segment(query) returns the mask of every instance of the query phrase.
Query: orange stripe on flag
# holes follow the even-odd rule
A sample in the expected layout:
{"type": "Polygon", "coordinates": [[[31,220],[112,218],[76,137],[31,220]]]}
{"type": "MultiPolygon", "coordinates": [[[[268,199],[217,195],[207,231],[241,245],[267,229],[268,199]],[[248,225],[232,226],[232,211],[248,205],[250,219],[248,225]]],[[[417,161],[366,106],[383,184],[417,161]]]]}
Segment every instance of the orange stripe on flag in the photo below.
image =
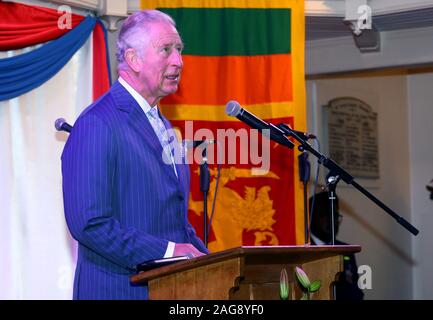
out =
{"type": "Polygon", "coordinates": [[[179,104],[224,105],[230,100],[236,100],[242,104],[257,104],[275,102],[292,101],[293,96],[292,89],[292,59],[290,54],[277,54],[273,55],[243,56],[195,56],[187,55],[183,56],[184,68],[179,89],[177,93],[163,100],[163,104],[179,104]]]}

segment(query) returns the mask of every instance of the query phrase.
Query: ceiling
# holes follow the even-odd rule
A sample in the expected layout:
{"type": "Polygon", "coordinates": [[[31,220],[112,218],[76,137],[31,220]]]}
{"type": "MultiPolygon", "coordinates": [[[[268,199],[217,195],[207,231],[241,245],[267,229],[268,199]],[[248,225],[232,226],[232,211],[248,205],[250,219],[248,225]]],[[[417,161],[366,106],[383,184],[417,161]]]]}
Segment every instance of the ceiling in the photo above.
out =
{"type": "MultiPolygon", "coordinates": [[[[352,36],[352,33],[347,25],[343,22],[348,6],[348,4],[366,1],[371,8],[373,14],[372,21],[375,28],[379,31],[385,31],[428,27],[433,26],[433,0],[305,0],[306,30],[306,40],[315,40],[348,36],[352,36]]],[[[101,15],[126,16],[127,12],[133,12],[140,9],[140,0],[113,0],[109,1],[105,0],[2,0],[55,7],[59,4],[65,4],[73,6],[74,9],[96,10],[101,15]]]]}
{"type": "MultiPolygon", "coordinates": [[[[372,21],[375,28],[379,31],[386,31],[417,28],[428,27],[433,26],[433,8],[427,8],[423,9],[373,16],[372,21]]],[[[306,40],[314,40],[347,36],[353,35],[348,26],[343,23],[344,17],[342,16],[306,16],[306,40]]]]}

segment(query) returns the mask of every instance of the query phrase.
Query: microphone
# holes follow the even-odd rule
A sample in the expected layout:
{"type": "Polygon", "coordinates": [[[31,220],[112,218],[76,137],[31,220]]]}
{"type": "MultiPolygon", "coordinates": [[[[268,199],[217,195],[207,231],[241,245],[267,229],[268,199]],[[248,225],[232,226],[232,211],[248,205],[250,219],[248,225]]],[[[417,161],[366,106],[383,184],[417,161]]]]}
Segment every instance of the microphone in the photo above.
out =
{"type": "Polygon", "coordinates": [[[290,135],[291,135],[291,132],[295,133],[298,136],[305,141],[309,139],[317,139],[317,136],[313,134],[292,129],[289,125],[282,123],[277,126],[281,129],[286,133],[290,135]]]}
{"type": "Polygon", "coordinates": [[[285,135],[284,131],[272,124],[267,123],[241,107],[237,101],[229,101],[226,106],[226,115],[233,116],[255,129],[262,130],[266,129],[270,131],[270,139],[274,141],[291,149],[295,146],[285,135]]]}
{"type": "Polygon", "coordinates": [[[183,140],[183,146],[188,149],[192,149],[198,147],[207,147],[208,145],[217,143],[217,141],[215,140],[183,140]]]}
{"type": "Polygon", "coordinates": [[[64,131],[70,133],[73,127],[67,123],[65,119],[63,118],[58,118],[55,122],[55,127],[57,131],[64,131]]]}

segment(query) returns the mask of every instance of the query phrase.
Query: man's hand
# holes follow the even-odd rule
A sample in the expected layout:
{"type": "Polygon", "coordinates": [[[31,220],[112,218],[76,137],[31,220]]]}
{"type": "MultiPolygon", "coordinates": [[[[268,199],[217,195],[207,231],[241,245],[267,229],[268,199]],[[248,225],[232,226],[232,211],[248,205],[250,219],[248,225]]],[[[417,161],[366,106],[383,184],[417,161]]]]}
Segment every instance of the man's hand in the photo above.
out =
{"type": "Polygon", "coordinates": [[[186,243],[176,243],[175,246],[173,254],[174,257],[179,256],[188,256],[191,258],[192,258],[204,255],[205,254],[201,252],[195,248],[192,244],[186,243]]]}

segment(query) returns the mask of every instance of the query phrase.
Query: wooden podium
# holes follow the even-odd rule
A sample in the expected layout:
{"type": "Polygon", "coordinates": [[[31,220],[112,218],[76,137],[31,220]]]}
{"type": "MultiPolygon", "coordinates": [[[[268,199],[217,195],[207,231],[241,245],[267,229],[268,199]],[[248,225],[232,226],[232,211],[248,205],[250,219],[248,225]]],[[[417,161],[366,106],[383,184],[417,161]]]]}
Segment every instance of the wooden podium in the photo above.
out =
{"type": "Polygon", "coordinates": [[[289,299],[298,299],[302,298],[302,292],[296,280],[294,272],[296,266],[302,267],[312,282],[318,278],[322,284],[320,290],[312,295],[312,299],[333,299],[332,284],[343,269],[343,255],[361,251],[361,246],[262,246],[260,247],[240,247],[180,262],[137,274],[131,277],[131,283],[136,285],[145,284],[149,285],[149,299],[154,300],[198,300],[202,299],[211,300],[254,300],[279,299],[279,285],[280,273],[283,268],[287,270],[291,292],[289,299]]]}

